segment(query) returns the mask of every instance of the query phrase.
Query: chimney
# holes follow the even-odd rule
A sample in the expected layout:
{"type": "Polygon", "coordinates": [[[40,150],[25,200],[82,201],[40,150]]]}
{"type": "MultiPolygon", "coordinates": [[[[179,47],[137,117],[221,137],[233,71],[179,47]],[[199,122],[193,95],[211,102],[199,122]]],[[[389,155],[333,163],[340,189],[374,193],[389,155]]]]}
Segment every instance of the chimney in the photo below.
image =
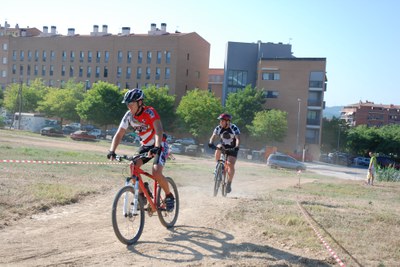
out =
{"type": "Polygon", "coordinates": [[[102,27],[103,29],[103,33],[107,33],[108,29],[108,26],[107,25],[103,25],[102,27]]]}
{"type": "Polygon", "coordinates": [[[98,25],[94,25],[93,27],[93,31],[94,33],[98,33],[99,26],[98,25]]]}
{"type": "Polygon", "coordinates": [[[122,27],[122,35],[129,35],[130,33],[130,27],[122,27]]]}
{"type": "Polygon", "coordinates": [[[48,32],[48,26],[43,26],[43,33],[47,34],[48,32]]]}
{"type": "Polygon", "coordinates": [[[166,32],[166,28],[167,24],[165,23],[161,23],[161,31],[166,32]]]}
{"type": "Polygon", "coordinates": [[[51,26],[51,33],[55,35],[56,33],[56,26],[51,26]]]}
{"type": "Polygon", "coordinates": [[[149,30],[153,31],[156,31],[156,24],[155,23],[151,23],[151,29],[149,30]]]}
{"type": "Polygon", "coordinates": [[[74,36],[75,34],[75,29],[73,28],[68,28],[68,34],[66,35],[70,36],[74,36]]]}
{"type": "Polygon", "coordinates": [[[21,35],[22,37],[26,37],[26,29],[21,29],[21,35]]]}

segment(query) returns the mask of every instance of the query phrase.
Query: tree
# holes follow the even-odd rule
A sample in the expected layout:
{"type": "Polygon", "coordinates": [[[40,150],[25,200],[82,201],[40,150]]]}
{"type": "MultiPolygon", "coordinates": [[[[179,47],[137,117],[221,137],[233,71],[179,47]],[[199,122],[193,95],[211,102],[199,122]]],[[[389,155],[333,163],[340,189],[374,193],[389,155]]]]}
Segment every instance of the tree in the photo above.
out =
{"type": "Polygon", "coordinates": [[[100,81],[95,83],[94,83],[93,87],[85,94],[84,100],[77,105],[77,112],[81,118],[99,125],[118,124],[124,114],[127,110],[126,105],[121,103],[123,99],[123,94],[119,91],[118,87],[109,83],[100,81]]]}
{"type": "Polygon", "coordinates": [[[287,125],[287,113],[282,111],[272,109],[274,110],[265,110],[256,112],[253,120],[251,124],[246,126],[249,132],[257,141],[263,143],[263,144],[268,143],[280,142],[283,141],[287,133],[288,126],[287,125]]]}
{"type": "Polygon", "coordinates": [[[176,120],[176,116],[174,104],[175,102],[175,96],[168,95],[168,88],[164,87],[157,88],[157,87],[153,85],[143,89],[145,95],[145,99],[144,101],[145,105],[151,106],[155,108],[160,116],[165,131],[172,131],[174,128],[174,123],[176,120]]]}
{"type": "Polygon", "coordinates": [[[248,85],[244,89],[239,91],[235,93],[230,93],[226,101],[226,111],[232,115],[234,123],[242,130],[242,134],[248,132],[247,125],[248,123],[253,121],[255,113],[263,110],[263,104],[265,103],[264,92],[248,85]]]}
{"type": "Polygon", "coordinates": [[[323,118],[322,122],[321,145],[321,150],[327,153],[334,150],[349,151],[346,145],[349,126],[342,120],[334,116],[332,119],[323,118]]]}
{"type": "Polygon", "coordinates": [[[38,110],[44,113],[50,117],[59,117],[62,125],[63,119],[67,119],[73,121],[79,121],[80,119],[78,114],[76,110],[77,104],[81,102],[84,98],[84,93],[85,91],[83,83],[75,83],[70,81],[65,84],[64,89],[54,88],[49,89],[48,93],[45,95],[43,100],[39,102],[38,110]]]}
{"type": "Polygon", "coordinates": [[[15,83],[11,84],[6,88],[5,92],[4,103],[4,107],[9,111],[14,113],[19,111],[20,100],[19,99],[19,92],[21,89],[22,97],[21,112],[34,112],[37,110],[38,104],[44,97],[48,93],[49,88],[45,86],[41,79],[35,79],[30,86],[20,83],[21,84],[15,83]]]}
{"type": "Polygon", "coordinates": [[[198,89],[197,88],[187,92],[186,96],[183,96],[177,108],[177,113],[180,118],[183,122],[186,128],[192,135],[198,139],[204,139],[211,135],[212,131],[218,121],[216,119],[222,111],[222,106],[219,99],[217,98],[211,93],[207,91],[198,89]]]}

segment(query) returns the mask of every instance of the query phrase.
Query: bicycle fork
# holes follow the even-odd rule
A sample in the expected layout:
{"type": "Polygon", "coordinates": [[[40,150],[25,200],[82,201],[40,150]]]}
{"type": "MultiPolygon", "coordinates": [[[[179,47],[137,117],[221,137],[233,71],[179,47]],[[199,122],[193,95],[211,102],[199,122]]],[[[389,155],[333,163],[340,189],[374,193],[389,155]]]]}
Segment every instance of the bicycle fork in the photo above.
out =
{"type": "Polygon", "coordinates": [[[138,178],[137,176],[127,177],[125,184],[127,186],[129,186],[132,179],[135,179],[134,188],[134,197],[133,202],[132,204],[129,200],[129,193],[127,192],[125,193],[124,200],[123,215],[126,217],[130,214],[134,216],[138,214],[138,209],[139,203],[138,199],[139,191],[139,183],[138,178]],[[130,207],[130,211],[129,209],[130,207]]]}

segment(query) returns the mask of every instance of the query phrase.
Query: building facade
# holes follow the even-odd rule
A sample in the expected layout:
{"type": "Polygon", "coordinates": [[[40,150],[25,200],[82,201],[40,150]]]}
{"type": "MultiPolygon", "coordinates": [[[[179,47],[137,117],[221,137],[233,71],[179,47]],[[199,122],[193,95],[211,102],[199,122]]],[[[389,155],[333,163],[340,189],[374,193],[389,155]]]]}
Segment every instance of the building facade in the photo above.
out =
{"type": "Polygon", "coordinates": [[[353,104],[343,107],[341,113],[340,118],[346,122],[350,126],[354,126],[365,125],[373,127],[374,126],[378,127],[393,124],[400,125],[400,106],[391,104],[387,105],[379,104],[374,104],[374,102],[367,101],[365,102],[360,101],[359,103],[353,104]]]}
{"type": "Polygon", "coordinates": [[[161,23],[161,29],[156,28],[156,24],[152,24],[147,34],[132,34],[129,27],[123,27],[122,32],[116,35],[109,33],[107,25],[103,25],[101,32],[97,25],[93,25],[93,31],[86,35],[76,34],[73,28],[68,29],[68,33],[64,35],[58,34],[54,25],[49,32],[48,27],[43,27],[43,31],[34,31],[27,29],[1,27],[0,32],[0,57],[2,61],[0,67],[0,85],[3,90],[8,84],[23,82],[29,85],[35,78],[40,78],[48,85],[54,87],[62,87],[64,83],[70,79],[84,83],[89,90],[96,81],[104,81],[116,85],[121,89],[154,85],[158,87],[166,87],[170,88],[170,94],[177,95],[177,101],[189,90],[196,88],[206,89],[208,82],[208,72],[210,49],[210,44],[195,32],[189,33],[169,33],[166,29],[166,23],[161,23]]]}
{"type": "Polygon", "coordinates": [[[211,68],[209,69],[208,80],[208,91],[214,93],[214,95],[222,100],[223,85],[224,75],[224,69],[216,68],[211,68]]]}
{"type": "Polygon", "coordinates": [[[324,97],[327,82],[326,73],[326,58],[297,58],[292,55],[290,44],[259,43],[238,43],[229,42],[227,46],[227,56],[224,69],[225,75],[223,89],[223,102],[224,104],[228,94],[242,89],[248,85],[264,91],[266,100],[265,109],[277,109],[287,112],[288,131],[284,141],[276,144],[279,151],[289,153],[306,151],[315,157],[319,158],[320,150],[323,110],[325,106],[324,97]]]}

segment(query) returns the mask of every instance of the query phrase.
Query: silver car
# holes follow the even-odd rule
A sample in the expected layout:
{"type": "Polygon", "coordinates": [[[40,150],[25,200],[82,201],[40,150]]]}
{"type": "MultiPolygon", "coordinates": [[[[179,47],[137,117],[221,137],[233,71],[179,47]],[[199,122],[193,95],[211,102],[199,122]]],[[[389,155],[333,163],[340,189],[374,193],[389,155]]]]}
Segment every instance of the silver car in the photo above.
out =
{"type": "Polygon", "coordinates": [[[306,167],[304,163],[298,161],[292,157],[284,154],[278,153],[274,153],[269,156],[267,160],[267,165],[271,167],[272,168],[285,168],[299,170],[306,170],[306,167]]]}

